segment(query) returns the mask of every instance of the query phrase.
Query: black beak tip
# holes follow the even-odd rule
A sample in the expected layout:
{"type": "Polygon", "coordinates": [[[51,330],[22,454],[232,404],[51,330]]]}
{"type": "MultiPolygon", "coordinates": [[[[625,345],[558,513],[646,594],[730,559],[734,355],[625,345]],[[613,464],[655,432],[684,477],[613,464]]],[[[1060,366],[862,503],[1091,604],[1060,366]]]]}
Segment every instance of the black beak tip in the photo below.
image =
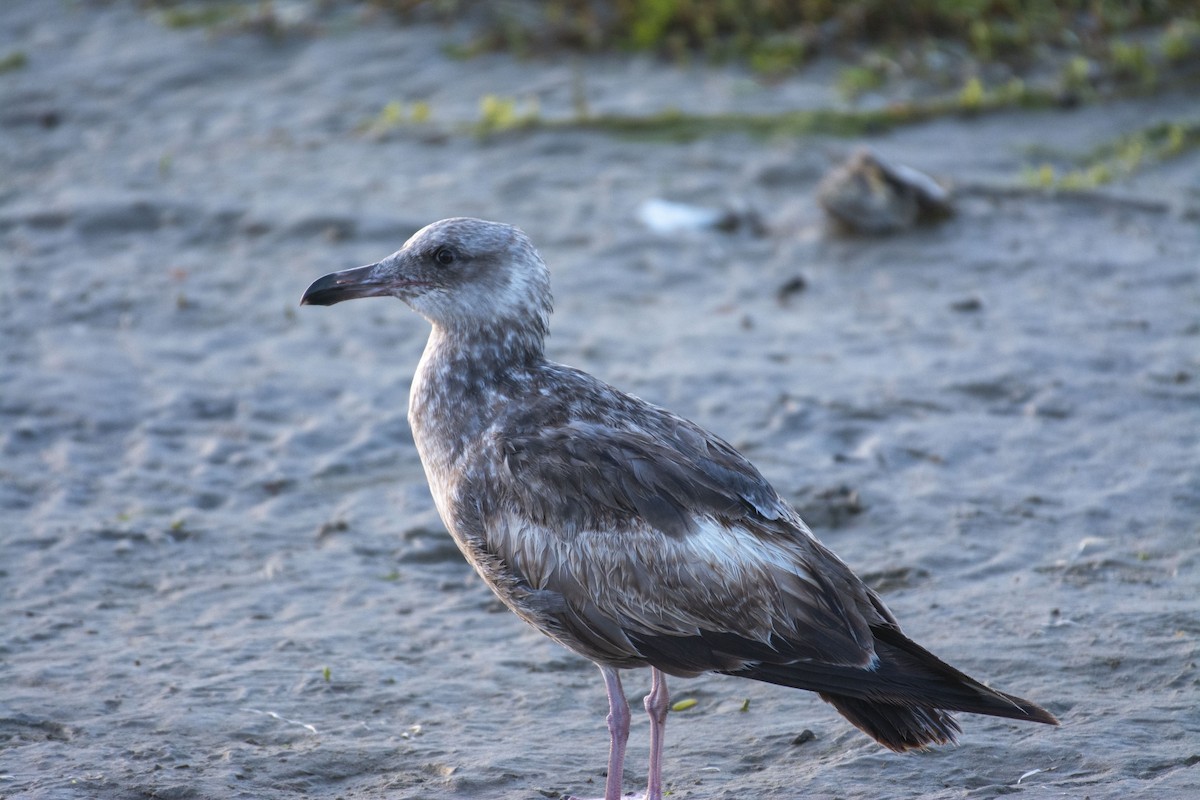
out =
{"type": "Polygon", "coordinates": [[[301,306],[311,305],[312,306],[327,306],[332,305],[339,301],[328,292],[306,292],[299,302],[301,306]]]}
{"type": "Polygon", "coordinates": [[[329,306],[353,296],[347,289],[346,285],[340,280],[338,275],[334,273],[317,279],[308,287],[301,298],[300,305],[329,306]]]}
{"type": "Polygon", "coordinates": [[[300,301],[301,305],[329,306],[347,300],[384,295],[388,293],[388,283],[379,281],[376,275],[377,263],[332,273],[315,280],[304,293],[300,301]]]}

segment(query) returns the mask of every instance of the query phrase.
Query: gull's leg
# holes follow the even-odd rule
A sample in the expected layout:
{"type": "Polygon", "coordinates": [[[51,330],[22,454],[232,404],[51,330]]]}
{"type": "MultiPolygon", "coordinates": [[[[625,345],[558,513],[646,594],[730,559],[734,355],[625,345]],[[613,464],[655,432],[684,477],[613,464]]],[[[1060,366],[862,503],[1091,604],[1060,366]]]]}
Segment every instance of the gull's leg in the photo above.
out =
{"type": "MultiPolygon", "coordinates": [[[[623,775],[623,766],[631,719],[629,708],[620,680],[618,670],[598,664],[604,679],[609,703],[609,712],[607,719],[610,736],[610,750],[604,800],[621,800],[621,787],[623,775]]],[[[582,800],[574,796],[569,796],[565,800],[582,800]]]]}
{"type": "Polygon", "coordinates": [[[607,719],[610,736],[610,750],[604,800],[620,800],[625,752],[630,728],[630,710],[620,680],[618,671],[611,667],[599,666],[605,682],[609,704],[609,713],[607,719]]]}
{"type": "Polygon", "coordinates": [[[650,693],[644,698],[644,705],[650,719],[650,759],[646,800],[662,800],[661,760],[663,748],[666,720],[669,704],[669,697],[665,675],[659,669],[651,667],[652,687],[650,693]]]}

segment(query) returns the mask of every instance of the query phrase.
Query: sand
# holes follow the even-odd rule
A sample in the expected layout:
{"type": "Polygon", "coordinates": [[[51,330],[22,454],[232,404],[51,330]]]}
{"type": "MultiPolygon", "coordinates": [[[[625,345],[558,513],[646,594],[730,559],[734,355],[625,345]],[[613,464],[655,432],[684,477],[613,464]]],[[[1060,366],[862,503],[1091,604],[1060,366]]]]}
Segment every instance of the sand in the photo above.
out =
{"type": "MultiPolygon", "coordinates": [[[[674,696],[698,701],[669,720],[665,777],[673,798],[1200,797],[1200,468],[1200,156],[1194,154],[1088,194],[1050,194],[1018,188],[1031,144],[1075,153],[1156,120],[1195,117],[1200,98],[1178,94],[1099,107],[942,120],[863,140],[718,136],[673,145],[584,130],[516,131],[481,140],[455,127],[478,119],[481,96],[538,97],[542,116],[569,116],[579,74],[593,111],[764,110],[834,104],[827,68],[765,87],[734,67],[680,67],[640,58],[451,59],[441,47],[454,30],[341,17],[315,34],[170,30],[131,4],[11,0],[0,7],[1,53],[25,51],[26,66],[0,75],[0,790],[2,798],[537,798],[601,791],[607,744],[604,691],[596,669],[525,627],[496,603],[454,550],[434,512],[405,419],[407,389],[428,328],[399,302],[379,299],[318,310],[296,306],[312,278],[386,256],[422,223],[457,214],[504,220],[527,230],[553,268],[557,301],[550,355],[687,415],[741,446],[834,550],[878,588],[914,638],[978,678],[1046,705],[1064,721],[1058,729],[964,715],[961,745],[903,757],[881,750],[813,695],[722,677],[672,682],[674,696]],[[943,225],[883,239],[841,239],[827,232],[812,192],[829,167],[861,144],[957,184],[959,215],[943,225]],[[654,233],[637,224],[637,207],[652,199],[757,209],[767,231],[654,233]],[[433,122],[372,134],[360,129],[390,101],[428,101],[433,122]],[[799,275],[808,288],[777,296],[799,275]]],[[[625,786],[644,781],[647,722],[636,714],[625,786]]],[[[647,674],[628,675],[631,697],[646,691],[647,674]]]]}

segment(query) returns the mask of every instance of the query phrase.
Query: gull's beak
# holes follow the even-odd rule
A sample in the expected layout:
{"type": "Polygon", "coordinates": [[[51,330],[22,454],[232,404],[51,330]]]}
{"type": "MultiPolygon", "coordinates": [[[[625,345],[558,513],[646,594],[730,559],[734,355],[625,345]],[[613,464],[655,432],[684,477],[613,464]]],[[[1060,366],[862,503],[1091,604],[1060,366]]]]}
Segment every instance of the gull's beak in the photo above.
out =
{"type": "Polygon", "coordinates": [[[379,276],[379,263],[332,273],[319,278],[308,287],[301,300],[301,305],[329,306],[345,300],[367,297],[388,295],[392,293],[393,285],[379,276]]]}

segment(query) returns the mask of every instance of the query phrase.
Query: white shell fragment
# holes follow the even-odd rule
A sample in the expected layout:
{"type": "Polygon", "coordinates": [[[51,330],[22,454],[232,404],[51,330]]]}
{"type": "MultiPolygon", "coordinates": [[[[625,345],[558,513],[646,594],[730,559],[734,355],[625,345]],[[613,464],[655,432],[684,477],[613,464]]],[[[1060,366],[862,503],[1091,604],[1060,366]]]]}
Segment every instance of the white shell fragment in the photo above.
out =
{"type": "Polygon", "coordinates": [[[709,230],[730,232],[744,229],[756,234],[763,233],[763,225],[757,214],[749,209],[715,209],[656,198],[651,198],[641,203],[636,210],[637,221],[656,234],[671,234],[709,230]]]}

